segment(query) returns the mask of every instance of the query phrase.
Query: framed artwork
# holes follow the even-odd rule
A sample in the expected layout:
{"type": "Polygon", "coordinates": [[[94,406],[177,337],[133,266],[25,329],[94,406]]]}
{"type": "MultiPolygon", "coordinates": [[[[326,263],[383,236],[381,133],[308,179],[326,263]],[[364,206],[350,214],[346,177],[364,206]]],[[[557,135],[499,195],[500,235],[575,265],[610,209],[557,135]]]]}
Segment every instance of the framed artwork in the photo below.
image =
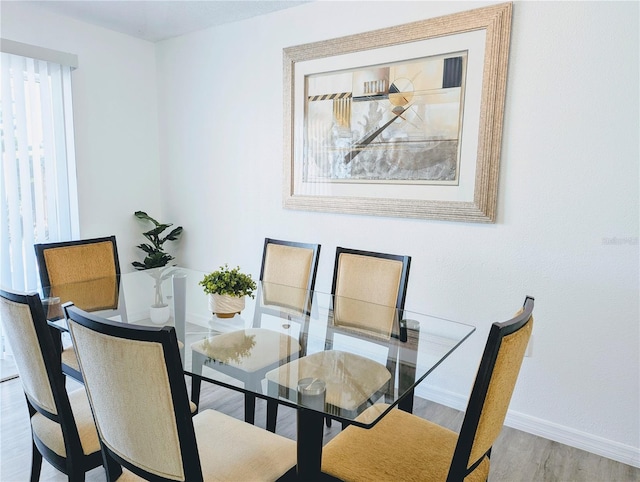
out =
{"type": "Polygon", "coordinates": [[[284,49],[284,181],[283,204],[285,208],[357,214],[494,223],[495,217],[511,20],[512,4],[507,3],[369,32],[284,49]]]}

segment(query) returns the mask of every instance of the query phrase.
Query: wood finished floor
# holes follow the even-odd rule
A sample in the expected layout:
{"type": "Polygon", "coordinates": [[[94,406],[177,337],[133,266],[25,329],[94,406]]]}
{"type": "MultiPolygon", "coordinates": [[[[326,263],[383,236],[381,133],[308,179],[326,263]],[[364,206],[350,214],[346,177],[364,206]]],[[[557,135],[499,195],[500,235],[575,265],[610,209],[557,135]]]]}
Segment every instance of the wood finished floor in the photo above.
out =
{"type": "MultiPolygon", "coordinates": [[[[505,427],[494,447],[489,482],[526,482],[530,481],[577,482],[623,482],[640,481],[640,469],[636,468],[513,429],[505,427]]],[[[29,480],[31,445],[27,409],[19,378],[0,383],[0,482],[20,482],[29,480]]],[[[239,418],[243,417],[242,397],[239,393],[204,383],[201,398],[201,409],[211,408],[239,418]]],[[[462,421],[462,413],[425,400],[416,398],[414,413],[457,431],[462,421]]],[[[277,429],[278,433],[295,440],[295,411],[286,407],[280,407],[277,429]]],[[[44,461],[40,481],[65,481],[66,477],[44,461]]],[[[102,482],[106,480],[103,468],[97,468],[87,474],[86,480],[90,482],[102,482]]],[[[265,403],[258,401],[256,425],[264,427],[265,413],[265,403]]],[[[331,428],[325,428],[325,443],[339,432],[338,424],[334,423],[331,428]]]]}

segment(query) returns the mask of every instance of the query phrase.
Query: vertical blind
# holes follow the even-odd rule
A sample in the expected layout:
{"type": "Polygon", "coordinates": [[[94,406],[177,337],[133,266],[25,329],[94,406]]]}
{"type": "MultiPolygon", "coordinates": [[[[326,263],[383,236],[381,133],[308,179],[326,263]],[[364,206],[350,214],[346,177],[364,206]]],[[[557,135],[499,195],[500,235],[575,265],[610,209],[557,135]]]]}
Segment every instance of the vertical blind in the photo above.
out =
{"type": "Polygon", "coordinates": [[[33,243],[73,239],[78,237],[79,231],[71,98],[71,67],[48,61],[2,52],[1,56],[0,101],[0,123],[2,150],[2,168],[0,172],[1,207],[0,217],[2,233],[0,247],[1,285],[17,290],[33,290],[38,288],[38,275],[33,243]]]}

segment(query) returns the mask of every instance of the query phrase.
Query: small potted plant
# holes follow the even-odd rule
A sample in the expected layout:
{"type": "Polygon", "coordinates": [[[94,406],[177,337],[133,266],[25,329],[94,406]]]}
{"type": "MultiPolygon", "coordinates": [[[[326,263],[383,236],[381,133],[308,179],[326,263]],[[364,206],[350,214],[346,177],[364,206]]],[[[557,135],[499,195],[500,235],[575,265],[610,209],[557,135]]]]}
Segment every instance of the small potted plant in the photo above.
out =
{"type": "Polygon", "coordinates": [[[232,269],[226,264],[218,269],[206,275],[199,283],[203,288],[205,293],[209,295],[209,308],[217,317],[224,318],[228,318],[232,317],[237,313],[239,314],[245,306],[245,296],[254,297],[254,291],[258,288],[251,275],[242,273],[239,266],[232,269]]]}

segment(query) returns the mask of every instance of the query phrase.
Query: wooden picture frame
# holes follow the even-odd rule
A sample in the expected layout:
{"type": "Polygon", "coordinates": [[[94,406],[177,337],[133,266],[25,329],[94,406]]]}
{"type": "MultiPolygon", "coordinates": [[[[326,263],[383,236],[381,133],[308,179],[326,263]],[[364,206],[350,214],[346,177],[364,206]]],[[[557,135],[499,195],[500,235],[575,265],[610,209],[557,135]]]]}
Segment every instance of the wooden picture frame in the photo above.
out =
{"type": "Polygon", "coordinates": [[[495,219],[511,23],[512,3],[505,3],[350,36],[284,48],[284,174],[283,207],[290,209],[442,220],[493,223],[495,219]]]}

